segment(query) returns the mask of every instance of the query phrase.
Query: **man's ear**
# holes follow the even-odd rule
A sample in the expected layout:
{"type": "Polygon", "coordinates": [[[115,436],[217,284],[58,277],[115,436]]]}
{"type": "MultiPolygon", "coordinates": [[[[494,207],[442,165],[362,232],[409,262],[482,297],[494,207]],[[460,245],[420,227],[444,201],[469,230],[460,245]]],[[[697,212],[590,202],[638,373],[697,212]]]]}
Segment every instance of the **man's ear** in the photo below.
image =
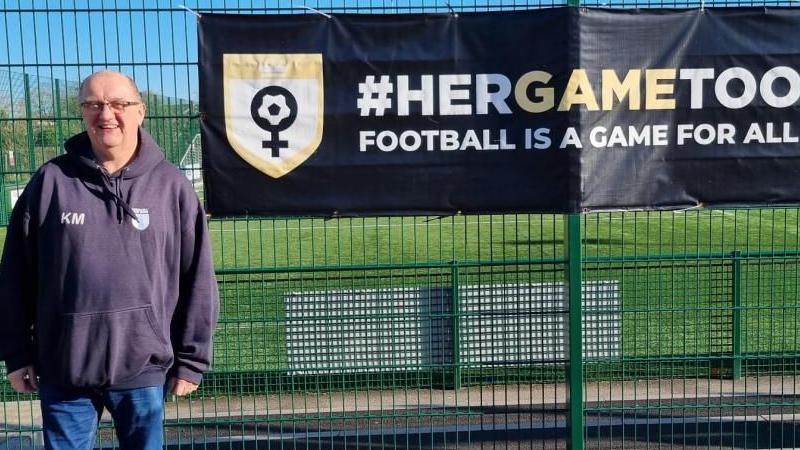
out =
{"type": "Polygon", "coordinates": [[[142,102],[139,106],[138,114],[139,114],[138,124],[140,127],[143,123],[146,113],[146,104],[142,102]]]}

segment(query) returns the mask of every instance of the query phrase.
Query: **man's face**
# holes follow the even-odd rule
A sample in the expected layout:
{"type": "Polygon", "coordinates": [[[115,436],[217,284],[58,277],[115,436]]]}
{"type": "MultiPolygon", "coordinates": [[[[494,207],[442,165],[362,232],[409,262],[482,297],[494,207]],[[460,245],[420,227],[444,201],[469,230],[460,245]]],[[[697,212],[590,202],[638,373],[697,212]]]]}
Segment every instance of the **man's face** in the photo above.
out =
{"type": "Polygon", "coordinates": [[[140,101],[139,96],[127,78],[119,74],[113,73],[100,73],[93,76],[85,83],[81,100],[82,105],[81,111],[93,149],[97,152],[112,153],[125,153],[134,151],[138,142],[138,129],[144,120],[145,108],[140,101]],[[120,108],[126,102],[137,102],[138,104],[130,105],[120,108]],[[98,102],[109,102],[97,107],[98,102]],[[95,107],[90,106],[94,103],[95,107]]]}

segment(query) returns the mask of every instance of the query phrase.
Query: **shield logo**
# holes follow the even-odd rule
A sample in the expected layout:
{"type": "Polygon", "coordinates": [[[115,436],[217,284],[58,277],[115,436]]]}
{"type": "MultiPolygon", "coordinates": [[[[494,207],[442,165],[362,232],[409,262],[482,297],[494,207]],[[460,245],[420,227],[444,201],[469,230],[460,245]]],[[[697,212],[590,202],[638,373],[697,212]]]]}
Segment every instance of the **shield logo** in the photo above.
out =
{"type": "Polygon", "coordinates": [[[134,227],[138,230],[142,231],[148,228],[149,224],[149,213],[148,209],[142,208],[132,208],[137,218],[131,218],[131,222],[134,227]]]}
{"type": "Polygon", "coordinates": [[[324,110],[322,59],[322,54],[223,54],[225,124],[227,138],[234,151],[248,163],[260,171],[273,178],[278,178],[288,173],[301,164],[317,150],[322,138],[324,110]]]}

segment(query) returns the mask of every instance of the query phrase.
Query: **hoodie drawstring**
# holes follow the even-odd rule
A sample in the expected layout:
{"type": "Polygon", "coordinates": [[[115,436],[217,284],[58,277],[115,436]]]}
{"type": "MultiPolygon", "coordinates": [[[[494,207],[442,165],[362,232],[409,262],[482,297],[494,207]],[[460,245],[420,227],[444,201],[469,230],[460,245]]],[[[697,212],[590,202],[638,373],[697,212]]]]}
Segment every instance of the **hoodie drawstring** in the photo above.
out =
{"type": "Polygon", "coordinates": [[[122,183],[123,179],[122,174],[114,178],[115,182],[112,183],[112,179],[105,169],[99,163],[97,166],[101,173],[104,182],[103,185],[107,193],[114,199],[117,211],[117,217],[119,225],[123,223],[124,215],[128,214],[132,219],[137,220],[137,217],[133,210],[123,199],[122,183]]]}

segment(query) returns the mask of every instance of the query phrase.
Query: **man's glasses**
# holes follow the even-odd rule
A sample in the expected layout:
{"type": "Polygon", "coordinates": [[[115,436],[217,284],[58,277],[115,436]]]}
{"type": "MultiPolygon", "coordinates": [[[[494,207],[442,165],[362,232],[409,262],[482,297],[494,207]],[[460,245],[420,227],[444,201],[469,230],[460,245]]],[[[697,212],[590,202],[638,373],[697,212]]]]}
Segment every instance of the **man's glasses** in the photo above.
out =
{"type": "Polygon", "coordinates": [[[127,107],[141,104],[141,102],[136,102],[120,100],[114,100],[112,101],[86,101],[80,103],[81,108],[88,112],[97,113],[101,111],[104,106],[108,105],[112,112],[119,113],[124,112],[127,107]]]}

